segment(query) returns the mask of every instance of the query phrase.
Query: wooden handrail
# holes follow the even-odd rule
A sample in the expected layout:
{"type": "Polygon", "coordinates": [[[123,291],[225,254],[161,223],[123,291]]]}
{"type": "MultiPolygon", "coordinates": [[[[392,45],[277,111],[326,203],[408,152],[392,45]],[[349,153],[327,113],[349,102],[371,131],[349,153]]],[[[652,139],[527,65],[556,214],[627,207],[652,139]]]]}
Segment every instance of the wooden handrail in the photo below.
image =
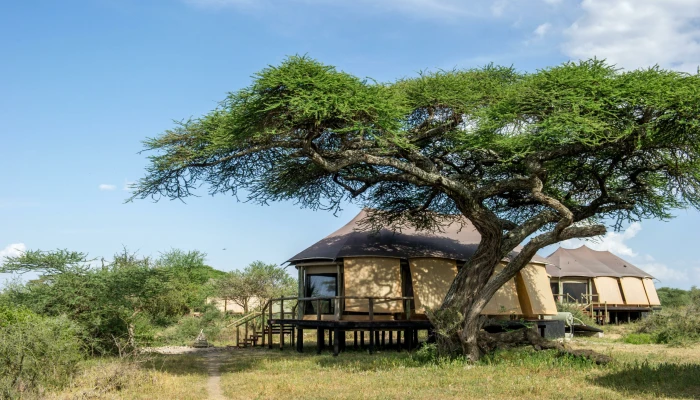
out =
{"type": "Polygon", "coordinates": [[[369,296],[320,296],[318,297],[307,297],[293,298],[299,301],[312,301],[319,300],[352,299],[369,300],[369,299],[385,301],[390,301],[413,300],[415,297],[391,297],[369,296]]]}

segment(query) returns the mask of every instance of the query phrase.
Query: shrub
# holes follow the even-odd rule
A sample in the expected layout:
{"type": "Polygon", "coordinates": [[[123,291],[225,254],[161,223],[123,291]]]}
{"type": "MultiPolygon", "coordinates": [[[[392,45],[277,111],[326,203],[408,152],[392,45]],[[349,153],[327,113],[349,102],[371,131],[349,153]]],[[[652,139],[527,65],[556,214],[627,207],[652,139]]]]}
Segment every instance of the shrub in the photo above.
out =
{"type": "Polygon", "coordinates": [[[673,308],[666,308],[639,322],[637,332],[651,335],[654,343],[660,343],[674,345],[686,345],[700,342],[700,290],[696,288],[692,288],[689,294],[689,304],[685,306],[673,308]]]}
{"type": "Polygon", "coordinates": [[[79,330],[75,324],[64,317],[41,317],[26,309],[6,306],[0,306],[0,397],[5,398],[19,397],[24,393],[38,392],[47,387],[60,387],[67,383],[77,371],[78,363],[83,357],[79,330]]]}
{"type": "Polygon", "coordinates": [[[623,342],[630,344],[650,344],[655,343],[655,338],[653,335],[646,333],[631,333],[623,337],[623,342]]]}

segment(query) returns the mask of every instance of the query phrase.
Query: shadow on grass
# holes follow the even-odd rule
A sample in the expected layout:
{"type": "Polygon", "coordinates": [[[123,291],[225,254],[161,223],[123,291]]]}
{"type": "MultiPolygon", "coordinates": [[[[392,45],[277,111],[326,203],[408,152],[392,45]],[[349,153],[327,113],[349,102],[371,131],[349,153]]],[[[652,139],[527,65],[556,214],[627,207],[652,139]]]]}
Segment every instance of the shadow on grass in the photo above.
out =
{"type": "Polygon", "coordinates": [[[646,363],[626,364],[610,373],[599,377],[588,379],[592,384],[627,393],[633,396],[637,394],[653,394],[659,397],[682,398],[700,398],[700,364],[663,364],[651,365],[646,363]]]}

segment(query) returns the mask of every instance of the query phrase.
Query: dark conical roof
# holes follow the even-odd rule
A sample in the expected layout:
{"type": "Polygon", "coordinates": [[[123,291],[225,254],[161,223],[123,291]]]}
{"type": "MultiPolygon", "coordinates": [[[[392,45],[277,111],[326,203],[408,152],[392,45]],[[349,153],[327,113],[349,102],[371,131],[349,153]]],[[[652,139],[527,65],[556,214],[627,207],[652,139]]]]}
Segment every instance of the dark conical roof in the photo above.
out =
{"type": "MultiPolygon", "coordinates": [[[[443,226],[441,232],[426,232],[413,229],[404,229],[399,233],[383,227],[377,234],[363,229],[360,223],[367,215],[367,211],[363,210],[343,227],[291,258],[287,262],[294,263],[305,261],[332,261],[345,257],[376,257],[409,258],[427,257],[444,258],[465,261],[473,255],[477,248],[480,241],[480,235],[471,223],[465,218],[458,222],[454,222],[443,226]]],[[[535,256],[532,261],[542,263],[548,262],[541,257],[535,256]]]]}
{"type": "Polygon", "coordinates": [[[550,265],[547,265],[547,273],[554,277],[595,277],[599,276],[616,277],[646,277],[653,278],[652,276],[625,260],[615,255],[608,251],[596,251],[584,245],[575,249],[568,249],[560,248],[546,258],[550,265]]]}

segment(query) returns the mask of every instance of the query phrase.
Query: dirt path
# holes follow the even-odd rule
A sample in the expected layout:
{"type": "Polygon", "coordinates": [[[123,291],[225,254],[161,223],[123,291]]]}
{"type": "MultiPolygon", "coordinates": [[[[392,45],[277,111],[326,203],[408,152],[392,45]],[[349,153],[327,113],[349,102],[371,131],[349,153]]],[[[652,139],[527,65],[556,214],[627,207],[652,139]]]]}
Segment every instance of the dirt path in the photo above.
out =
{"type": "Polygon", "coordinates": [[[206,368],[208,375],[207,386],[208,398],[211,400],[225,400],[226,398],[223,394],[220,383],[220,377],[221,373],[220,368],[227,357],[231,357],[230,349],[213,347],[205,348],[197,348],[182,346],[163,346],[165,347],[149,348],[143,349],[147,352],[163,354],[197,354],[203,356],[206,362],[206,368]]]}
{"type": "Polygon", "coordinates": [[[222,400],[226,399],[220,385],[220,367],[223,361],[223,358],[226,357],[228,352],[222,351],[209,351],[205,353],[205,358],[207,362],[207,370],[209,377],[207,383],[207,389],[210,400],[222,400]]]}

